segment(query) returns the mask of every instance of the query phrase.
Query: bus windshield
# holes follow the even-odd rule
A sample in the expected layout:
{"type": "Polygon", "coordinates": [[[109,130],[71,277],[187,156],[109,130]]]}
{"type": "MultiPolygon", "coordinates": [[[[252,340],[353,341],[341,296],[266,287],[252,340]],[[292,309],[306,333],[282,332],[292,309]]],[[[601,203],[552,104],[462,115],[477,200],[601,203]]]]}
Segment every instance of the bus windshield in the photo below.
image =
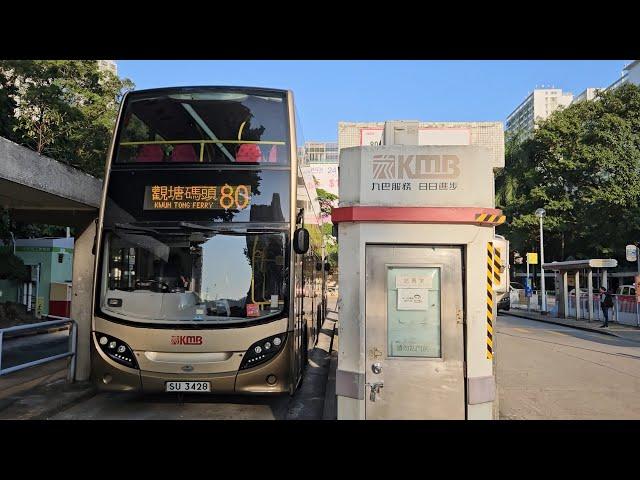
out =
{"type": "Polygon", "coordinates": [[[264,164],[285,165],[289,163],[287,106],[285,93],[253,94],[240,90],[229,91],[183,88],[162,95],[157,93],[131,94],[127,99],[120,129],[115,163],[157,164],[162,163],[203,163],[224,165],[233,164],[264,164]]]}
{"type": "Polygon", "coordinates": [[[219,323],[248,322],[282,313],[288,297],[288,271],[286,253],[287,234],[283,232],[246,233],[180,229],[169,233],[159,230],[132,227],[107,232],[105,236],[105,272],[103,282],[101,309],[113,317],[142,322],[210,322],[219,323]]]}

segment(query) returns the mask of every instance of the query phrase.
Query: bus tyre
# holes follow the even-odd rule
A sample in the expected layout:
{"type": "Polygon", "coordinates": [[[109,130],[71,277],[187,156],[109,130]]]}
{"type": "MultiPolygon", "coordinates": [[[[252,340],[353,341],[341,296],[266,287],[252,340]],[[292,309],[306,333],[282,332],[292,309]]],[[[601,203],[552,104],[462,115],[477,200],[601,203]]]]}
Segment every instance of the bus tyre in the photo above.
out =
{"type": "Polygon", "coordinates": [[[303,373],[306,369],[308,362],[308,328],[305,328],[303,332],[302,345],[303,349],[302,354],[302,367],[301,369],[303,373]]]}

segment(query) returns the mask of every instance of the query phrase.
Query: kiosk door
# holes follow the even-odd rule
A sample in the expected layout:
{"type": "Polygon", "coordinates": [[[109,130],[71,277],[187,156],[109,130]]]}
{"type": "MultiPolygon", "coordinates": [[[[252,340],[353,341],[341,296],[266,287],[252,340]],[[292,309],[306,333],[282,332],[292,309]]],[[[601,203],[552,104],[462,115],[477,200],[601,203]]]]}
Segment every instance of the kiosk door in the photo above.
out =
{"type": "Polygon", "coordinates": [[[366,250],[366,300],[365,325],[366,333],[365,414],[367,419],[465,419],[463,292],[461,249],[453,247],[397,246],[367,245],[366,250]]]}

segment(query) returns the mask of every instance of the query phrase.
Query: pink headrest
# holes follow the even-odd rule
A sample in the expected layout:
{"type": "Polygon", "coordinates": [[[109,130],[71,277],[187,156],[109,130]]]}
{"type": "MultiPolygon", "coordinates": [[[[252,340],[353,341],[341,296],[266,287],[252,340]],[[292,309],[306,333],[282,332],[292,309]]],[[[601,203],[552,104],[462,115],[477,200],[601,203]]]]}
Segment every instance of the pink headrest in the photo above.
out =
{"type": "Polygon", "coordinates": [[[158,145],[144,145],[139,151],[135,161],[140,162],[161,162],[164,156],[162,148],[158,145]]]}
{"type": "Polygon", "coordinates": [[[242,144],[238,150],[236,156],[236,162],[252,162],[254,163],[262,161],[262,154],[258,145],[254,144],[242,144]]]}
{"type": "Polygon", "coordinates": [[[171,154],[171,162],[197,162],[198,160],[195,150],[193,146],[188,144],[178,144],[173,150],[171,154]]]}

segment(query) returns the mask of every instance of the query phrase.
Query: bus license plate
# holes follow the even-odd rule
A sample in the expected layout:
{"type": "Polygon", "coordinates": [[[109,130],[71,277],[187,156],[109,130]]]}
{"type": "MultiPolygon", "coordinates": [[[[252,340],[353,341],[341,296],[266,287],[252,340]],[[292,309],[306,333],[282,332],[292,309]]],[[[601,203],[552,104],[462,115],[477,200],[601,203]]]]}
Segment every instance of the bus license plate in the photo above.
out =
{"type": "Polygon", "coordinates": [[[211,390],[210,382],[202,382],[187,381],[183,382],[166,382],[165,387],[167,392],[210,392],[211,390]]]}

